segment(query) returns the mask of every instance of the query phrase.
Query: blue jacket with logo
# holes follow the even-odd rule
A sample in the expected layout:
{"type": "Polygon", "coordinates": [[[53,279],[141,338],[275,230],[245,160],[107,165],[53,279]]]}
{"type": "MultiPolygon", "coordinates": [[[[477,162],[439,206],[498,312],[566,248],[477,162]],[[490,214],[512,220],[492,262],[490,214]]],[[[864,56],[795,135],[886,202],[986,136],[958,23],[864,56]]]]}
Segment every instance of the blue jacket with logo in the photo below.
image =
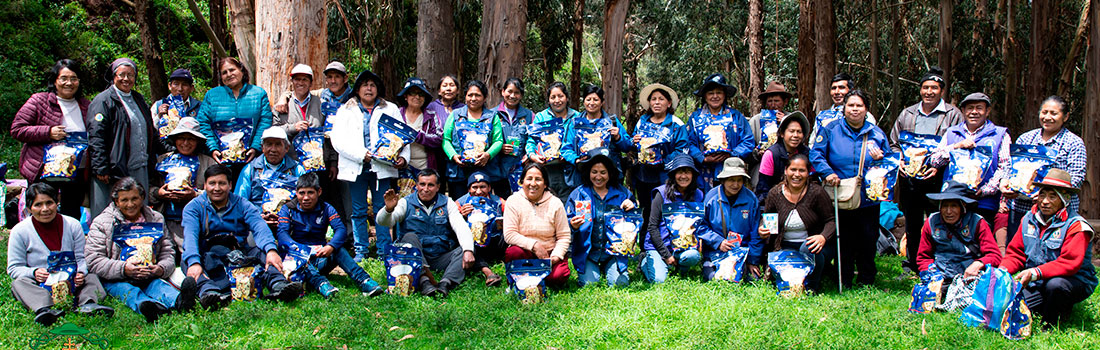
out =
{"type": "MultiPolygon", "coordinates": [[[[693,147],[692,152],[699,152],[698,156],[691,154],[702,165],[701,172],[701,177],[712,179],[716,175],[722,171],[723,163],[709,164],[701,162],[704,156],[700,150],[704,149],[703,129],[707,124],[704,119],[716,117],[709,114],[709,107],[705,106],[694,111],[689,118],[686,129],[690,142],[693,147]]],[[[751,154],[755,147],[754,137],[747,118],[739,111],[728,106],[723,106],[723,114],[731,114],[733,134],[726,134],[727,141],[732,149],[730,156],[745,159],[751,154]]]]}
{"type": "Polygon", "coordinates": [[[766,262],[763,253],[765,242],[758,234],[758,229],[760,221],[760,208],[755,194],[743,186],[731,204],[722,186],[718,186],[707,192],[704,200],[705,210],[705,215],[704,219],[706,223],[698,235],[704,250],[717,251],[720,244],[728,238],[730,232],[739,233],[742,237],[741,246],[750,248],[746,261],[751,264],[762,264],[766,262]]]}
{"type": "Polygon", "coordinates": [[[508,110],[502,101],[501,104],[491,110],[497,111],[501,124],[502,140],[506,145],[511,140],[515,140],[515,149],[513,154],[504,153],[503,148],[500,153],[490,161],[486,170],[491,179],[498,180],[507,178],[508,171],[517,166],[526,154],[527,132],[528,126],[532,124],[534,115],[532,111],[520,105],[516,111],[515,115],[509,115],[508,110]]]}
{"type": "MultiPolygon", "coordinates": [[[[1018,234],[1022,241],[1025,260],[1023,268],[1039,268],[1041,280],[1057,276],[1046,276],[1041,266],[1058,260],[1062,254],[1063,245],[1071,234],[1070,228],[1076,226],[1082,231],[1091,229],[1086,220],[1076,213],[1071,213],[1064,209],[1054,216],[1045,224],[1039,220],[1038,205],[1036,205],[1024,216],[1020,230],[1018,234]]],[[[1063,277],[1075,279],[1089,287],[1089,294],[1098,284],[1095,269],[1092,264],[1092,247],[1089,243],[1085,248],[1083,260],[1080,267],[1072,275],[1063,277]]],[[[1009,256],[1015,255],[1013,249],[1018,247],[1015,241],[1009,247],[1009,256]]],[[[1056,270],[1060,267],[1053,267],[1048,270],[1056,270]]],[[[1076,232],[1077,235],[1084,232],[1076,232]]]]}
{"type": "Polygon", "coordinates": [[[205,244],[206,240],[216,236],[227,235],[235,238],[239,247],[243,248],[250,247],[247,239],[251,236],[257,247],[264,251],[277,251],[276,242],[270,229],[262,217],[261,210],[243,198],[232,193],[228,194],[227,205],[220,211],[214,208],[205,192],[192,200],[184,207],[182,218],[182,226],[184,230],[184,248],[181,258],[184,267],[201,263],[201,257],[210,247],[205,244]]]}
{"type": "MultiPolygon", "coordinates": [[[[817,135],[810,153],[810,159],[815,172],[823,179],[835,173],[840,179],[852,178],[860,174],[860,156],[865,135],[869,144],[864,154],[864,173],[874,159],[870,156],[871,144],[883,152],[889,152],[890,148],[885,133],[878,127],[866,121],[859,130],[855,130],[843,121],[837,121],[824,126],[817,135]]],[[[861,208],[878,204],[867,198],[865,191],[860,191],[861,199],[861,208]]]]}
{"type": "MultiPolygon", "coordinates": [[[[696,163],[701,163],[703,159],[702,154],[697,147],[691,144],[686,126],[680,119],[673,115],[667,115],[664,121],[657,125],[671,130],[671,142],[659,145],[658,150],[663,158],[663,165],[653,165],[637,164],[638,169],[635,173],[635,176],[638,181],[645,183],[665,183],[667,179],[667,172],[663,169],[673,157],[674,153],[682,153],[690,155],[696,163]]],[[[645,124],[653,124],[650,120],[652,114],[646,114],[641,117],[635,126],[636,133],[638,128],[645,124]]],[[[639,151],[639,146],[633,143],[628,151],[639,151]]]]}
{"type": "Polygon", "coordinates": [[[322,201],[312,211],[304,211],[297,200],[293,200],[282,207],[278,214],[277,234],[279,243],[283,244],[296,243],[307,245],[328,245],[338,249],[342,248],[347,236],[347,230],[335,209],[330,205],[322,201]],[[333,238],[326,242],[326,235],[329,225],[333,231],[333,238]]]}
{"type": "MultiPolygon", "coordinates": [[[[585,273],[585,261],[591,260],[599,265],[609,257],[605,249],[609,246],[604,218],[604,213],[619,208],[625,200],[633,200],[631,193],[621,185],[615,185],[608,188],[608,193],[601,199],[590,186],[582,186],[573,190],[565,204],[567,216],[571,218],[577,215],[576,206],[578,202],[588,201],[591,207],[588,219],[578,229],[572,229],[572,239],[571,248],[573,265],[580,275],[585,273]]],[[[615,263],[620,272],[625,272],[627,268],[628,257],[610,257],[615,263]]]]}
{"type": "Polygon", "coordinates": [[[243,168],[236,184],[235,194],[245,198],[258,207],[261,207],[265,190],[259,183],[260,179],[270,178],[289,183],[293,185],[301,175],[305,174],[304,168],[289,156],[285,156],[280,164],[274,166],[268,163],[265,156],[261,155],[252,160],[248,165],[243,168]]]}
{"type": "MultiPolygon", "coordinates": [[[[621,152],[635,148],[633,144],[631,135],[627,132],[617,116],[601,111],[601,116],[593,122],[600,122],[605,121],[618,130],[619,134],[619,139],[617,142],[613,140],[606,146],[610,152],[610,156],[616,164],[620,164],[621,152]]],[[[571,122],[565,124],[564,138],[561,152],[564,159],[571,164],[577,164],[577,159],[586,155],[581,153],[579,148],[582,141],[577,139],[576,129],[577,123],[583,120],[587,120],[588,113],[586,111],[573,118],[571,122]]]]}
{"type": "Polygon", "coordinates": [[[447,203],[448,197],[437,194],[435,201],[426,206],[420,202],[416,192],[406,196],[406,215],[403,221],[396,225],[395,237],[400,237],[405,233],[414,233],[419,237],[425,257],[438,257],[460,246],[456,234],[452,229],[448,219],[447,203]]]}

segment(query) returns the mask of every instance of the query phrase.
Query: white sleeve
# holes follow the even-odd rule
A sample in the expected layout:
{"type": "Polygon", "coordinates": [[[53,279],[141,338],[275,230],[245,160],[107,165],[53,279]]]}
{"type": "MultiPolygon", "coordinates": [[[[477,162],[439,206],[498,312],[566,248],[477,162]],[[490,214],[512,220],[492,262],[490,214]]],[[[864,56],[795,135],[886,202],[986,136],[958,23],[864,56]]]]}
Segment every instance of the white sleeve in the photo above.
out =
{"type": "Polygon", "coordinates": [[[407,200],[403,198],[398,201],[398,202],[392,213],[387,211],[384,206],[379,212],[376,217],[376,221],[379,225],[392,227],[401,222],[405,219],[406,214],[407,200]]]}
{"type": "Polygon", "coordinates": [[[469,226],[459,211],[458,206],[453,199],[447,198],[447,204],[448,220],[451,227],[455,233],[460,245],[464,251],[474,251],[474,243],[469,226]]]}

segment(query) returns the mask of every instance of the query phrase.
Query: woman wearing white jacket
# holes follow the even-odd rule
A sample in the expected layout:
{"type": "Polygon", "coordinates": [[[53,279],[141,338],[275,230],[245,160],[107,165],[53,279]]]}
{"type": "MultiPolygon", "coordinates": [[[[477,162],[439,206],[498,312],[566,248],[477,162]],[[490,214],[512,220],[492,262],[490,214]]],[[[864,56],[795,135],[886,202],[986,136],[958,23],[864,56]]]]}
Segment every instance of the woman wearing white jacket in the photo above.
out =
{"type": "MultiPolygon", "coordinates": [[[[352,202],[351,219],[355,250],[355,261],[359,261],[366,257],[370,245],[368,205],[367,192],[374,199],[373,208],[376,213],[381,209],[383,203],[380,199],[384,192],[393,187],[398,174],[398,168],[405,168],[410,155],[408,147],[401,148],[397,161],[392,164],[375,159],[372,155],[375,145],[379,140],[378,121],[384,114],[399,119],[399,110],[396,105],[381,98],[385,93],[385,88],[380,78],[368,70],[358,75],[352,88],[352,93],[349,98],[338,110],[332,121],[333,128],[331,134],[332,145],[339,155],[338,164],[338,179],[348,182],[349,194],[352,202]]],[[[383,255],[392,240],[389,227],[376,226],[376,242],[379,256],[383,255]]]]}

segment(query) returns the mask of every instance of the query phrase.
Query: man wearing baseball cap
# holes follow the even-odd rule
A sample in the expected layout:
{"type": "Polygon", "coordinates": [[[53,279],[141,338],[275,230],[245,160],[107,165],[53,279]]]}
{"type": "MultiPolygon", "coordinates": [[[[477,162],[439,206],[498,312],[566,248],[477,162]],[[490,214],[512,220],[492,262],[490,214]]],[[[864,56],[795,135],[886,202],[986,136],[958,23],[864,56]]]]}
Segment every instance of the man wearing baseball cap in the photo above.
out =
{"type": "MultiPolygon", "coordinates": [[[[298,177],[305,173],[303,168],[294,160],[289,157],[290,143],[285,130],[280,127],[270,127],[263,132],[261,145],[263,157],[256,157],[243,169],[238,179],[234,193],[254,204],[257,208],[264,209],[264,193],[277,187],[293,192],[298,177]]],[[[279,208],[277,207],[272,210],[262,210],[263,217],[268,224],[272,226],[277,224],[277,213],[279,208]]]]}
{"type": "Polygon", "coordinates": [[[155,122],[168,115],[171,108],[177,109],[179,118],[186,117],[195,117],[201,104],[201,101],[191,96],[194,90],[193,79],[191,72],[187,69],[181,68],[173,71],[169,76],[168,88],[170,92],[169,96],[155,102],[152,106],[151,110],[155,122]]]}
{"type": "Polygon", "coordinates": [[[475,261],[469,270],[479,270],[486,278],[485,285],[490,286],[495,286],[500,284],[502,280],[500,276],[492,272],[490,268],[490,263],[503,260],[504,252],[507,247],[504,243],[502,235],[502,220],[505,200],[493,193],[489,180],[489,176],[485,172],[477,171],[470,175],[467,182],[468,193],[456,200],[459,213],[467,220],[475,208],[474,204],[478,201],[485,201],[492,210],[497,220],[486,225],[484,246],[476,245],[474,251],[475,261]]]}

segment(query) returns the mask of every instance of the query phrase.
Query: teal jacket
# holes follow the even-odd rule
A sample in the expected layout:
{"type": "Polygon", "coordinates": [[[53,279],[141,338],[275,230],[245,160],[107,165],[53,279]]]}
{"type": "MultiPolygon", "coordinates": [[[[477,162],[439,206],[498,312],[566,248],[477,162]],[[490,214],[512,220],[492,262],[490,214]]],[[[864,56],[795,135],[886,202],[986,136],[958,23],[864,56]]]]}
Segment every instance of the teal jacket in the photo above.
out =
{"type": "Polygon", "coordinates": [[[249,143],[250,148],[261,150],[261,135],[263,131],[272,126],[273,117],[267,92],[263,88],[246,83],[242,86],[239,97],[234,97],[231,89],[225,86],[217,86],[206,93],[196,118],[199,125],[199,131],[206,136],[206,143],[209,150],[220,150],[218,138],[211,126],[214,122],[227,121],[237,118],[246,118],[252,120],[253,129],[252,138],[249,143]]]}

